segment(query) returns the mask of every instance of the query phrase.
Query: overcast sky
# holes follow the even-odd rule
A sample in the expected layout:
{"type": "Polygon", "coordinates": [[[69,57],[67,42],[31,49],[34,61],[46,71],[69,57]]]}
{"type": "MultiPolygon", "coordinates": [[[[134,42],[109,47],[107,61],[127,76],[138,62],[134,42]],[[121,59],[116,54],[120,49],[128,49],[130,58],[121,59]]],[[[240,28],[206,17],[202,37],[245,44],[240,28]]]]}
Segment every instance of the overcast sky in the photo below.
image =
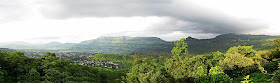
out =
{"type": "Polygon", "coordinates": [[[229,33],[252,34],[280,35],[280,21],[279,0],[0,0],[0,42],[5,42],[22,41],[36,44],[45,43],[53,41],[56,41],[64,43],[77,43],[86,40],[96,39],[101,36],[154,36],[169,41],[176,40],[190,36],[197,38],[212,38],[220,34],[229,33]]]}

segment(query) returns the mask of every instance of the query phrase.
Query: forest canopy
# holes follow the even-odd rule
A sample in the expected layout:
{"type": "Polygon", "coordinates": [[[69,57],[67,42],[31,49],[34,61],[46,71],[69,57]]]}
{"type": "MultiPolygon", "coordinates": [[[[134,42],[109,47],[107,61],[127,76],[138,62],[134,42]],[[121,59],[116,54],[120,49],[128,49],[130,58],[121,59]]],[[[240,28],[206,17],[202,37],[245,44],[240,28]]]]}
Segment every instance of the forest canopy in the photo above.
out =
{"type": "Polygon", "coordinates": [[[240,46],[240,45],[231,47],[225,52],[216,51],[209,54],[203,54],[197,55],[189,54],[188,50],[189,48],[185,38],[174,42],[174,47],[171,51],[171,55],[155,54],[148,54],[134,53],[126,55],[121,55],[110,53],[100,53],[86,58],[86,60],[93,61],[114,62],[126,66],[125,68],[119,69],[109,69],[101,67],[91,67],[84,65],[80,65],[71,61],[70,59],[61,59],[54,53],[46,52],[42,57],[27,57],[24,53],[15,51],[13,52],[6,52],[0,51],[0,82],[7,83],[19,82],[22,83],[36,83],[40,82],[47,83],[51,82],[56,83],[74,83],[72,82],[95,83],[187,83],[215,83],[220,82],[227,83],[246,82],[244,83],[253,82],[257,83],[262,82],[280,82],[279,56],[280,58],[280,39],[276,39],[273,41],[274,49],[256,51],[253,47],[255,46],[240,46]]]}

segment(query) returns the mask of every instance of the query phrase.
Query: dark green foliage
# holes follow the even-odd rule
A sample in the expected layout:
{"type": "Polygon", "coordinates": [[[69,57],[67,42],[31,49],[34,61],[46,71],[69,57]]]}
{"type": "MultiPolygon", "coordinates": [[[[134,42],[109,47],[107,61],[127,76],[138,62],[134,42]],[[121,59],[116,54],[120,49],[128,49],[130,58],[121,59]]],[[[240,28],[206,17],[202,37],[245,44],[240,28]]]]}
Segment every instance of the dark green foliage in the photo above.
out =
{"type": "Polygon", "coordinates": [[[272,76],[261,73],[257,72],[255,73],[251,73],[250,76],[251,82],[256,83],[269,83],[272,81],[269,80],[272,76]]]}
{"type": "Polygon", "coordinates": [[[107,83],[118,82],[114,80],[117,79],[121,79],[121,76],[125,76],[125,71],[112,71],[102,70],[95,68],[81,65],[77,65],[73,63],[72,62],[71,64],[69,60],[62,60],[57,57],[54,53],[50,53],[48,52],[41,58],[30,58],[24,55],[23,53],[19,52],[0,52],[0,81],[6,83],[12,83],[16,82],[25,83],[36,83],[40,82],[47,83],[53,82],[54,83],[77,82],[81,82],[98,83],[103,82],[107,83]],[[109,73],[104,73],[107,72],[109,73]],[[106,80],[108,81],[103,81],[106,80]]]}
{"type": "Polygon", "coordinates": [[[232,83],[232,79],[226,74],[224,73],[222,69],[218,66],[214,67],[210,67],[212,68],[209,70],[208,76],[201,77],[197,79],[195,79],[195,82],[200,83],[232,83]]]}
{"type": "Polygon", "coordinates": [[[18,76],[19,82],[32,83],[36,83],[40,82],[41,78],[40,74],[36,69],[32,68],[33,69],[29,70],[28,74],[27,72],[25,76],[21,76],[19,78],[18,76]]]}
{"type": "Polygon", "coordinates": [[[270,61],[272,62],[263,63],[262,65],[267,72],[271,73],[276,70],[278,69],[278,62],[270,61]]]}
{"type": "Polygon", "coordinates": [[[278,76],[274,76],[270,79],[272,83],[279,83],[280,81],[280,70],[276,70],[273,74],[277,75],[278,76]]]}
{"type": "Polygon", "coordinates": [[[2,69],[1,68],[0,66],[0,82],[3,82],[4,78],[2,77],[4,77],[4,73],[2,69]]]}
{"type": "Polygon", "coordinates": [[[172,78],[168,78],[168,76],[165,71],[162,65],[158,64],[154,62],[152,61],[154,60],[143,59],[145,60],[135,60],[133,64],[134,64],[127,75],[124,81],[122,82],[133,83],[168,83],[172,82],[172,78]]]}

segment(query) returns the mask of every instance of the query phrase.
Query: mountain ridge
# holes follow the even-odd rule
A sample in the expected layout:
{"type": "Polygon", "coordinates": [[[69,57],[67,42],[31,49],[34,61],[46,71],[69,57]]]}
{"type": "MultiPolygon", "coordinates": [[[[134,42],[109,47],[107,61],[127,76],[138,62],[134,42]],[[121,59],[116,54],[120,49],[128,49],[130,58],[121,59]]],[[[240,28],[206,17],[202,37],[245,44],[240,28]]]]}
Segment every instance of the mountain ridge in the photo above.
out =
{"type": "MultiPolygon", "coordinates": [[[[162,38],[154,37],[129,37],[125,36],[119,37],[110,37],[102,36],[100,37],[95,39],[83,41],[79,43],[67,43],[63,44],[59,42],[52,42],[41,45],[34,46],[16,45],[10,45],[11,49],[62,49],[71,51],[94,52],[105,52],[121,54],[138,53],[166,53],[170,54],[171,49],[175,46],[173,41],[167,41],[160,39],[162,38]]],[[[273,48],[273,39],[278,38],[280,38],[280,36],[260,35],[240,34],[228,33],[230,34],[225,34],[219,35],[214,38],[204,39],[199,39],[191,37],[186,37],[186,42],[189,46],[188,51],[192,54],[200,54],[209,53],[217,51],[225,52],[229,47],[240,45],[254,45],[254,48],[258,50],[263,50],[273,48]]],[[[10,47],[6,47],[4,48],[8,48],[10,47]]]]}

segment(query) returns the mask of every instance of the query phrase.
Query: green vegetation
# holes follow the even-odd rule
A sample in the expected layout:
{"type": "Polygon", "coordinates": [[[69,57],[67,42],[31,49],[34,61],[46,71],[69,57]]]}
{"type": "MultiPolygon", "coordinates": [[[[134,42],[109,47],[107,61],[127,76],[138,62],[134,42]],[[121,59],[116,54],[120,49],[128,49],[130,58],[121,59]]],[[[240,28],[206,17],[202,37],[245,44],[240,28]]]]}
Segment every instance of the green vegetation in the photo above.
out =
{"type": "Polygon", "coordinates": [[[234,34],[223,34],[211,39],[200,39],[190,38],[192,37],[187,38],[186,43],[188,43],[189,48],[188,51],[192,54],[201,54],[210,53],[215,51],[226,52],[228,48],[232,47],[233,46],[239,46],[237,45],[246,46],[254,46],[254,49],[259,50],[265,50],[272,49],[274,48],[273,41],[276,38],[280,38],[279,36],[275,36],[259,35],[252,35],[234,34]]]}
{"type": "MultiPolygon", "coordinates": [[[[263,53],[264,52],[259,52],[253,49],[253,46],[234,46],[228,49],[228,51],[224,54],[218,51],[211,54],[195,55],[190,55],[187,50],[189,47],[185,44],[185,39],[181,39],[181,40],[174,42],[175,46],[172,50],[172,56],[166,61],[154,62],[151,58],[138,59],[134,60],[133,65],[131,69],[127,74],[123,82],[134,83],[176,83],[174,82],[183,83],[193,83],[191,82],[200,83],[218,83],[216,82],[225,83],[247,83],[254,82],[256,83],[263,82],[261,83],[279,82],[280,75],[278,65],[280,62],[278,58],[272,58],[280,55],[279,51],[276,46],[275,49],[271,49],[274,51],[270,51],[263,53]]],[[[275,45],[277,45],[278,42],[275,42],[275,45]]]]}
{"type": "MultiPolygon", "coordinates": [[[[54,50],[58,50],[62,52],[89,52],[108,53],[112,53],[124,55],[127,55],[131,53],[153,54],[157,55],[158,54],[162,55],[163,54],[171,54],[171,52],[170,52],[174,46],[174,42],[168,42],[156,37],[99,37],[99,38],[92,40],[84,41],[80,43],[67,43],[63,44],[58,42],[51,42],[46,44],[40,45],[28,45],[12,44],[0,46],[2,47],[14,49],[37,49],[54,50]]],[[[212,52],[219,51],[224,53],[228,50],[227,49],[233,46],[239,46],[237,45],[246,46],[251,46],[253,45],[255,50],[259,51],[260,50],[264,50],[273,49],[274,47],[273,42],[278,42],[273,40],[276,38],[280,38],[279,36],[258,35],[254,35],[232,34],[223,34],[211,39],[198,39],[192,38],[190,37],[186,38],[186,43],[188,43],[188,50],[189,54],[193,55],[204,54],[208,54],[212,52]]]]}
{"type": "MultiPolygon", "coordinates": [[[[263,48],[256,48],[255,45],[235,45],[238,42],[233,42],[230,44],[223,41],[227,45],[222,47],[223,49],[228,45],[234,45],[224,51],[216,50],[210,53],[205,52],[200,54],[193,54],[188,50],[193,48],[186,43],[191,40],[183,38],[178,41],[175,41],[173,49],[170,49],[169,53],[162,53],[158,51],[157,47],[153,47],[158,40],[150,39],[155,42],[150,42],[150,44],[144,44],[148,39],[141,41],[136,38],[131,38],[123,37],[122,40],[103,37],[98,40],[84,42],[84,48],[88,45],[95,45],[95,43],[99,43],[100,48],[95,47],[98,49],[102,49],[101,46],[108,46],[109,49],[113,45],[119,46],[124,49],[110,49],[113,51],[125,53],[132,52],[138,48],[137,44],[145,46],[141,49],[147,48],[150,45],[149,49],[156,48],[152,53],[147,52],[143,53],[140,52],[145,50],[136,51],[140,53],[132,53],[125,55],[121,55],[110,53],[101,53],[86,57],[80,58],[84,60],[91,61],[116,63],[116,65],[124,65],[124,68],[113,69],[105,68],[101,66],[96,66],[90,67],[83,65],[79,65],[67,59],[62,60],[53,53],[46,52],[44,56],[31,58],[20,52],[6,52],[0,51],[0,83],[12,83],[16,82],[23,83],[36,83],[40,82],[55,83],[74,83],[78,82],[91,83],[241,83],[276,83],[280,82],[280,43],[280,39],[268,39],[272,37],[262,36],[248,36],[256,40],[246,41],[246,44],[259,44],[260,41],[270,46],[263,48]],[[128,50],[124,50],[126,45],[131,45],[136,47],[128,50]],[[264,40],[269,40],[270,45],[263,41],[264,40]],[[123,42],[123,45],[119,44],[123,42]],[[132,44],[128,42],[133,42],[132,44]]],[[[240,35],[229,34],[225,37],[235,37],[237,36],[241,37],[238,41],[244,41],[240,35]]],[[[190,41],[195,41],[199,42],[200,40],[194,39],[190,41]]],[[[90,51],[96,48],[91,46],[90,51]]],[[[221,36],[216,37],[218,40],[221,36]]]]}
{"type": "MultiPolygon", "coordinates": [[[[74,46],[69,50],[74,51],[84,51],[82,52],[91,51],[104,52],[120,54],[124,54],[124,55],[132,53],[136,53],[155,54],[170,54],[170,52],[174,46],[173,42],[168,42],[155,37],[101,37],[96,39],[82,42],[74,46]]],[[[226,52],[229,47],[241,45],[242,46],[249,46],[253,45],[255,50],[265,50],[272,49],[274,48],[273,41],[276,38],[280,38],[279,36],[256,35],[252,35],[232,34],[224,34],[216,37],[212,39],[198,39],[192,38],[190,37],[186,39],[186,43],[188,43],[188,47],[189,54],[195,54],[193,55],[201,54],[205,54],[217,51],[224,52],[226,52]]]]}
{"type": "Polygon", "coordinates": [[[70,50],[77,51],[91,51],[104,52],[120,54],[141,53],[152,53],[159,54],[170,53],[171,49],[172,49],[173,45],[171,42],[167,42],[159,38],[153,37],[101,37],[94,40],[85,41],[80,43],[77,45],[73,46],[70,50]]]}
{"type": "Polygon", "coordinates": [[[74,63],[72,63],[68,60],[62,60],[57,57],[54,53],[50,53],[48,52],[43,56],[40,58],[30,58],[24,55],[23,53],[19,52],[2,52],[1,50],[0,55],[0,65],[1,69],[0,74],[1,79],[0,80],[4,83],[12,83],[16,82],[25,83],[33,83],[44,82],[51,83],[49,82],[58,83],[63,83],[84,82],[90,82],[88,83],[97,82],[110,83],[115,82],[119,82],[115,79],[121,79],[122,74],[120,74],[124,71],[113,71],[102,68],[97,68],[80,65],[78,65],[74,63]]]}
{"type": "Polygon", "coordinates": [[[86,59],[86,60],[90,61],[94,61],[107,62],[113,62],[119,65],[123,65],[124,67],[121,69],[129,69],[127,68],[131,67],[132,63],[134,59],[134,58],[131,57],[127,55],[123,55],[123,56],[117,54],[109,53],[101,53],[97,54],[86,59]]]}

